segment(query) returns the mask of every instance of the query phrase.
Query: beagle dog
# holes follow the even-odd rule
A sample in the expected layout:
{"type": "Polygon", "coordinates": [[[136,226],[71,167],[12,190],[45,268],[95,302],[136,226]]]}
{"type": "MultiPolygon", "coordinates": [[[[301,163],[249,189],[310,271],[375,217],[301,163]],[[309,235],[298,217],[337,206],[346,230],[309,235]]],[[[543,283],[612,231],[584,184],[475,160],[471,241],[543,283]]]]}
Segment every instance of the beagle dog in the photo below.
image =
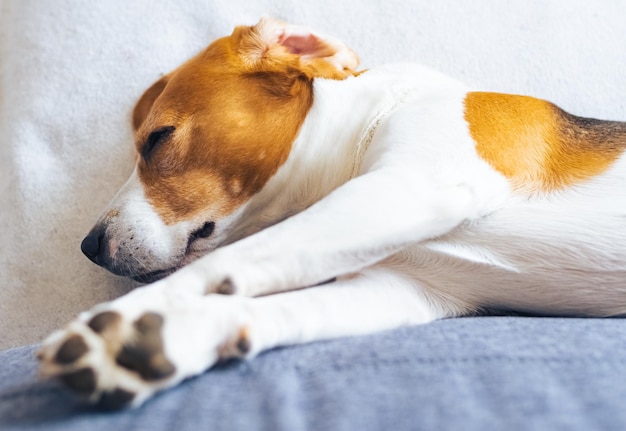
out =
{"type": "Polygon", "coordinates": [[[43,375],[57,377],[88,401],[111,409],[139,405],[156,393],[208,369],[221,358],[250,357],[277,346],[369,333],[497,308],[545,315],[612,316],[626,313],[626,137],[626,123],[580,118],[548,102],[530,97],[477,91],[431,70],[411,64],[392,65],[359,72],[357,55],[339,40],[267,17],[255,26],[241,26],[150,86],[135,106],[132,121],[138,158],[134,172],[81,244],[86,257],[113,273],[149,283],[114,301],[98,305],[45,340],[39,354],[43,375]]]}

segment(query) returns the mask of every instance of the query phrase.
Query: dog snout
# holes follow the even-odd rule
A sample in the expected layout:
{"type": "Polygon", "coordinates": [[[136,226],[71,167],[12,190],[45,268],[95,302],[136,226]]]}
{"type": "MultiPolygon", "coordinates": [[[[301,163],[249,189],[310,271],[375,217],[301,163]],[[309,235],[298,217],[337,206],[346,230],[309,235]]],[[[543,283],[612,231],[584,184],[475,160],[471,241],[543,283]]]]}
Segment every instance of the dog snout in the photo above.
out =
{"type": "Polygon", "coordinates": [[[106,245],[105,230],[101,227],[97,226],[88,233],[81,243],[81,250],[85,256],[95,263],[101,266],[107,267],[109,260],[106,245]]]}

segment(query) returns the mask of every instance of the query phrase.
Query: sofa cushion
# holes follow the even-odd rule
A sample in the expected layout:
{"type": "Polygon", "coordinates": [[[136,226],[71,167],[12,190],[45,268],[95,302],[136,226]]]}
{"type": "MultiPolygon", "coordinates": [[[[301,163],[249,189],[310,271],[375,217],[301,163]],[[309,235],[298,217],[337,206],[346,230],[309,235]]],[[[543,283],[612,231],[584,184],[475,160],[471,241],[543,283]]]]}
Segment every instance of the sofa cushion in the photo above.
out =
{"type": "Polygon", "coordinates": [[[246,430],[468,430],[569,430],[626,429],[626,386],[623,374],[626,367],[626,326],[623,319],[579,319],[512,317],[472,317],[443,321],[371,335],[276,349],[247,362],[235,361],[224,364],[157,397],[136,410],[109,413],[87,407],[55,382],[43,382],[36,379],[35,346],[13,349],[0,354],[0,430],[92,430],[246,430]]]}

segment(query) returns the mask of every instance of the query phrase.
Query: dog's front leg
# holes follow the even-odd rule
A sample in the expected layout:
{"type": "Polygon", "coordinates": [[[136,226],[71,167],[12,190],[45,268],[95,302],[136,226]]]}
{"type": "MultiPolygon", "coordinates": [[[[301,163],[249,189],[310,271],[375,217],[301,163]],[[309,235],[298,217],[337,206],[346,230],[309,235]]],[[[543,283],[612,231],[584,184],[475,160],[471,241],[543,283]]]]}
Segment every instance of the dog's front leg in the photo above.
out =
{"type": "Polygon", "coordinates": [[[412,173],[382,169],[361,176],[347,183],[308,209],[278,224],[203,257],[163,281],[163,285],[174,288],[186,287],[199,293],[235,293],[247,296],[257,296],[314,285],[338,276],[358,271],[396,252],[405,246],[446,232],[467,218],[474,216],[475,204],[471,187],[464,184],[434,184],[416,179],[412,173]]]}
{"type": "Polygon", "coordinates": [[[446,315],[445,307],[429,298],[412,280],[383,268],[371,268],[349,278],[327,285],[258,298],[218,295],[197,296],[181,290],[156,290],[153,285],[138,289],[110,303],[102,304],[83,314],[62,331],[58,331],[46,340],[39,354],[44,375],[59,377],[66,385],[92,402],[110,408],[136,406],[157,392],[177,384],[185,378],[201,373],[220,359],[240,356],[251,357],[260,352],[277,346],[345,336],[365,334],[406,325],[424,323],[446,315]]]}

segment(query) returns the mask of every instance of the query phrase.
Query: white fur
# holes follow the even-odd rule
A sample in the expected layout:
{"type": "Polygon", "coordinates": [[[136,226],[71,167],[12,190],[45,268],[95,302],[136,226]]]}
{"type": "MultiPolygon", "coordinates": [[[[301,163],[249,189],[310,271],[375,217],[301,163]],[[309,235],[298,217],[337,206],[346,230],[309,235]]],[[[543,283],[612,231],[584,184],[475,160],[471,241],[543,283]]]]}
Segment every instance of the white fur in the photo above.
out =
{"type": "Polygon", "coordinates": [[[110,240],[107,244],[109,254],[119,266],[132,267],[135,273],[147,273],[171,267],[171,261],[178,261],[184,257],[187,244],[186,235],[191,228],[191,223],[186,221],[175,225],[168,225],[164,223],[146,197],[136,169],[109,205],[104,211],[97,224],[99,228],[105,230],[110,240]]]}
{"type": "MultiPolygon", "coordinates": [[[[128,324],[144,311],[156,311],[165,316],[164,340],[167,354],[178,370],[173,377],[151,384],[119,368],[115,361],[92,354],[82,359],[103,372],[99,390],[121,386],[137,391],[136,405],[156,391],[172,385],[211,366],[242,327],[249,328],[251,355],[275,346],[366,333],[460,315],[482,307],[501,307],[542,313],[602,316],[626,313],[624,274],[626,267],[626,201],[618,199],[625,185],[626,160],[621,160],[601,176],[581,185],[547,195],[520,196],[513,193],[506,179],[478,157],[463,116],[463,100],[468,89],[453,80],[417,66],[402,65],[377,69],[344,81],[316,81],[314,103],[286,162],[265,187],[226,221],[218,221],[218,242],[205,247],[222,246],[165,279],[82,315],[81,322],[105,309],[117,310],[128,324]],[[206,295],[221,288],[225,280],[234,286],[236,296],[206,295]],[[302,289],[335,278],[334,283],[302,289]]],[[[144,233],[165,244],[177,244],[176,235],[183,235],[191,229],[151,227],[144,233]]],[[[49,359],[63,340],[55,335],[43,350],[49,359]]],[[[140,193],[134,193],[135,202],[127,201],[126,208],[144,208],[140,193]]],[[[87,337],[93,351],[105,352],[98,337],[87,337]]],[[[63,372],[48,364],[51,374],[63,372]]],[[[170,245],[173,254],[181,247],[170,245]]]]}

